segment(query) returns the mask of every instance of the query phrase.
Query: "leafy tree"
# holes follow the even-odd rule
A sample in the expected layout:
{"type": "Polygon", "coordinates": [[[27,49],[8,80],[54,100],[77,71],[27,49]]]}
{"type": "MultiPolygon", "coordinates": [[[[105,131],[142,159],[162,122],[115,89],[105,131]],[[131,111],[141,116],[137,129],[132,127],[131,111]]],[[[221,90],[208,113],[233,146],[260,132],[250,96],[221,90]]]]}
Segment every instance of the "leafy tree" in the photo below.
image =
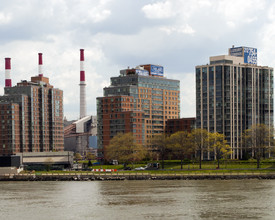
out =
{"type": "Polygon", "coordinates": [[[45,164],[46,170],[47,171],[51,170],[52,166],[54,163],[53,159],[52,158],[48,158],[45,160],[45,164]]]}
{"type": "Polygon", "coordinates": [[[86,158],[88,161],[88,166],[92,166],[92,164],[91,160],[95,160],[96,158],[96,156],[90,152],[87,152],[86,157],[86,158]]]}
{"type": "Polygon", "coordinates": [[[229,145],[228,145],[224,135],[217,132],[215,133],[209,133],[208,140],[208,141],[210,148],[211,149],[213,150],[216,156],[218,164],[218,168],[220,168],[220,159],[225,158],[231,153],[231,149],[229,145]]]}
{"type": "Polygon", "coordinates": [[[169,143],[168,147],[172,150],[172,152],[176,153],[179,157],[181,161],[181,169],[183,169],[183,162],[184,156],[191,152],[192,148],[190,141],[190,134],[186,131],[180,131],[171,135],[169,139],[169,143]]]}
{"type": "Polygon", "coordinates": [[[82,155],[81,157],[80,153],[75,153],[74,158],[77,162],[82,159],[82,155]]]}
{"type": "Polygon", "coordinates": [[[157,151],[161,158],[162,162],[161,165],[163,170],[164,168],[164,159],[167,152],[168,151],[169,139],[166,135],[167,134],[161,133],[163,134],[156,135],[153,137],[151,142],[153,146],[153,151],[157,151]]]}
{"type": "Polygon", "coordinates": [[[193,150],[198,153],[199,157],[199,169],[201,169],[202,158],[203,156],[203,152],[207,150],[208,148],[208,138],[209,134],[207,130],[203,129],[195,129],[191,132],[190,136],[193,150]]]}
{"type": "Polygon", "coordinates": [[[86,157],[87,160],[92,161],[90,160],[95,160],[96,158],[96,156],[90,152],[87,152],[86,157]]]}
{"type": "Polygon", "coordinates": [[[261,157],[265,155],[265,150],[269,148],[273,144],[274,140],[274,133],[273,128],[271,129],[267,126],[263,124],[256,124],[251,127],[251,128],[244,131],[242,138],[243,138],[244,146],[247,148],[251,149],[252,155],[256,158],[257,162],[257,168],[260,168],[260,163],[261,157]]]}
{"type": "Polygon", "coordinates": [[[135,142],[135,139],[132,133],[128,133],[124,134],[120,133],[111,139],[111,140],[109,145],[105,147],[104,152],[104,156],[106,160],[117,160],[124,164],[124,168],[125,166],[126,168],[127,164],[142,160],[145,156],[147,151],[145,147],[135,142]]]}

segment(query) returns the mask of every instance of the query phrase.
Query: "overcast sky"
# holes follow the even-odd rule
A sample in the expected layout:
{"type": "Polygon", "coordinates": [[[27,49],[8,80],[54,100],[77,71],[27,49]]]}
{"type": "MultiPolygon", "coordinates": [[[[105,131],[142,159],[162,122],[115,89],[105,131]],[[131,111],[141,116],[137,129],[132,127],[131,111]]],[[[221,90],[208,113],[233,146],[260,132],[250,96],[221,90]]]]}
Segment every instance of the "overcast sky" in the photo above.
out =
{"type": "Polygon", "coordinates": [[[38,73],[37,59],[37,53],[43,52],[44,76],[49,77],[51,84],[64,91],[64,115],[69,119],[77,119],[79,115],[79,48],[85,49],[85,65],[87,89],[87,114],[96,115],[96,97],[103,96],[103,87],[110,85],[110,76],[118,76],[121,69],[147,63],[164,65],[165,77],[181,80],[181,117],[195,116],[195,80],[194,76],[195,66],[208,63],[209,56],[227,54],[231,45],[256,47],[258,51],[258,64],[268,66],[275,67],[275,1],[267,0],[106,0],[1,0],[0,8],[0,96],[4,93],[5,64],[4,57],[11,57],[12,70],[11,75],[13,85],[22,80],[28,80],[38,73]]]}

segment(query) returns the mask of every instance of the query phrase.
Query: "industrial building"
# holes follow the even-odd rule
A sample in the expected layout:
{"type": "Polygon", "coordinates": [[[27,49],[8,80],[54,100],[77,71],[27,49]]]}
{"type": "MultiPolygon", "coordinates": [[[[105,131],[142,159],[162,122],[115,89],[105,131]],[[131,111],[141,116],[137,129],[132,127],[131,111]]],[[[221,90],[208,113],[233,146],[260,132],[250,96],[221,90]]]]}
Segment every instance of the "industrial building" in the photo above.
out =
{"type": "Polygon", "coordinates": [[[64,124],[67,124],[64,129],[64,145],[65,151],[72,151],[84,155],[88,152],[92,152],[95,156],[97,153],[97,117],[95,116],[87,116],[75,121],[74,121],[67,123],[64,119],[64,124]],[[80,138],[81,145],[77,144],[80,138]]]}
{"type": "MultiPolygon", "coordinates": [[[[205,65],[196,66],[196,127],[206,129],[210,132],[218,132],[224,134],[232,150],[231,159],[242,159],[244,155],[244,150],[241,145],[241,135],[243,131],[250,128],[254,124],[264,124],[270,127],[273,127],[273,68],[265,66],[257,66],[257,49],[246,47],[231,47],[228,55],[214,56],[210,58],[210,63],[205,65]]],[[[208,153],[204,158],[209,159],[212,156],[208,153]]]]}
{"type": "Polygon", "coordinates": [[[115,77],[111,77],[111,85],[104,88],[104,97],[97,97],[98,145],[99,157],[103,158],[104,147],[108,145],[111,139],[118,133],[123,133],[132,132],[135,137],[137,143],[148,145],[152,137],[165,131],[165,121],[169,119],[174,119],[179,118],[180,110],[180,85],[179,80],[166,79],[164,76],[163,66],[148,64],[146,65],[140,65],[135,68],[121,70],[119,76],[115,77]]]}
{"type": "Polygon", "coordinates": [[[80,89],[80,94],[79,119],[70,122],[64,121],[65,128],[64,129],[64,138],[65,150],[69,150],[82,155],[84,155],[88,152],[91,152],[96,155],[97,153],[97,116],[86,115],[86,83],[84,65],[85,60],[84,53],[84,49],[80,49],[80,81],[79,85],[80,89]]]}

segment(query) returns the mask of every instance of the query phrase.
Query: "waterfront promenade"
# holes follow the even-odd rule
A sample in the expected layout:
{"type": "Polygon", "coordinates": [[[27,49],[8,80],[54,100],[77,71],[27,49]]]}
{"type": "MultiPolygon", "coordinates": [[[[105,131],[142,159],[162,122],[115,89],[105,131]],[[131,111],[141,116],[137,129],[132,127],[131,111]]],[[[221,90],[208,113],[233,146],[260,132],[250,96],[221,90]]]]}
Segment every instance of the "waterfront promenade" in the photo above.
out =
{"type": "Polygon", "coordinates": [[[192,180],[215,179],[225,179],[223,180],[232,179],[275,179],[275,172],[269,173],[258,172],[240,173],[224,173],[220,172],[214,173],[213,172],[209,173],[162,173],[159,174],[157,173],[135,172],[137,173],[129,172],[130,173],[116,172],[109,173],[91,172],[82,173],[80,172],[71,172],[69,173],[34,173],[12,174],[4,174],[0,175],[0,181],[91,181],[124,180],[192,180]]]}

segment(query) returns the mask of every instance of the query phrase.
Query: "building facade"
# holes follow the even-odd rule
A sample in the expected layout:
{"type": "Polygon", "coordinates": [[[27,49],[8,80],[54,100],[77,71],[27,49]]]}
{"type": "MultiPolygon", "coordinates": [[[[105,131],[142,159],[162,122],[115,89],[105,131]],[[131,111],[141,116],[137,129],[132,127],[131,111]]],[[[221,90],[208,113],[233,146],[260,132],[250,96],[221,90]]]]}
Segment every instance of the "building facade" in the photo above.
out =
{"type": "Polygon", "coordinates": [[[193,118],[183,118],[173,119],[169,119],[166,121],[165,132],[169,136],[179,131],[184,131],[191,132],[194,128],[195,130],[196,122],[196,118],[192,117],[193,118]]]}
{"type": "Polygon", "coordinates": [[[32,152],[39,152],[64,151],[63,111],[63,91],[55,88],[49,84],[49,79],[40,74],[39,76],[31,77],[31,82],[24,80],[12,87],[4,87],[4,96],[0,96],[0,117],[1,121],[0,132],[0,155],[13,155],[17,153],[32,152]]]}
{"type": "Polygon", "coordinates": [[[89,115],[75,121],[67,122],[64,118],[64,147],[65,151],[72,151],[76,153],[81,153],[79,154],[84,155],[88,152],[94,152],[96,155],[97,147],[97,116],[95,116],[89,115]],[[81,139],[81,142],[80,149],[78,144],[79,138],[81,139]]]}
{"type": "Polygon", "coordinates": [[[111,86],[104,88],[104,97],[97,97],[97,104],[98,128],[98,145],[99,151],[103,152],[104,148],[117,133],[123,133],[132,132],[136,139],[137,143],[144,144],[149,144],[150,140],[155,134],[159,134],[165,132],[165,121],[168,119],[179,118],[180,110],[180,88],[179,81],[170,79],[163,77],[163,67],[149,64],[147,65],[140,65],[135,68],[122,70],[120,72],[120,76],[111,78],[111,86]]]}
{"type": "MultiPolygon", "coordinates": [[[[198,66],[196,66],[196,127],[206,129],[210,132],[218,132],[224,134],[232,150],[231,159],[241,159],[244,155],[244,150],[241,145],[241,135],[243,131],[250,128],[254,124],[264,124],[270,127],[273,127],[273,68],[257,65],[257,49],[244,47],[233,47],[229,49],[229,55],[210,57],[210,64],[198,66]]],[[[207,159],[211,158],[209,153],[205,155],[207,159]]]]}

